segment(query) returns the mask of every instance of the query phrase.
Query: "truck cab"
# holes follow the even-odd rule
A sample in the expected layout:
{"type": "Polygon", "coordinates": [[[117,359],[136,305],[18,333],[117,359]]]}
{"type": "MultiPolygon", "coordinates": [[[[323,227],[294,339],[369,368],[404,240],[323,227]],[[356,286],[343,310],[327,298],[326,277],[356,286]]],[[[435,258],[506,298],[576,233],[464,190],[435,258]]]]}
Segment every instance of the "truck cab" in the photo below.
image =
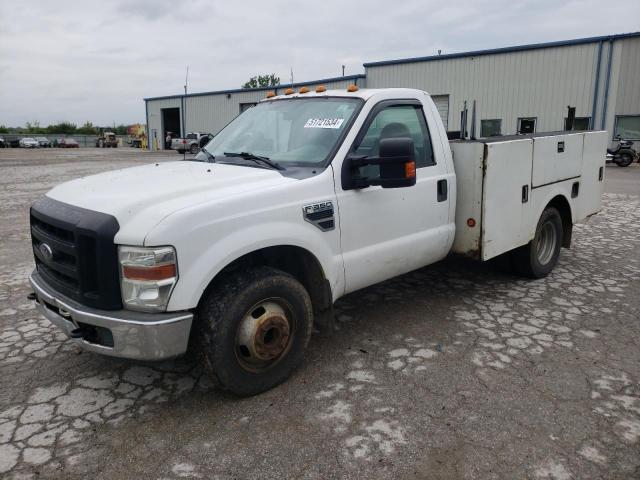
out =
{"type": "Polygon", "coordinates": [[[106,355],[145,360],[159,360],[181,355],[189,348],[198,349],[211,376],[218,385],[240,395],[256,394],[283,382],[301,361],[314,325],[331,329],[333,303],[345,294],[441,260],[453,251],[485,260],[504,254],[512,257],[520,273],[538,279],[554,268],[562,245],[569,246],[572,225],[599,211],[606,137],[602,132],[582,133],[568,139],[567,134],[542,136],[538,144],[548,143],[548,155],[535,161],[533,149],[536,138],[465,142],[451,146],[436,107],[427,92],[410,89],[359,90],[354,85],[347,90],[303,89],[268,98],[239,116],[189,160],[151,164],[78,179],[56,187],[31,207],[31,229],[36,268],[30,279],[40,311],[83,348],[106,355]],[[571,157],[571,162],[551,148],[561,143],[571,157]]]}

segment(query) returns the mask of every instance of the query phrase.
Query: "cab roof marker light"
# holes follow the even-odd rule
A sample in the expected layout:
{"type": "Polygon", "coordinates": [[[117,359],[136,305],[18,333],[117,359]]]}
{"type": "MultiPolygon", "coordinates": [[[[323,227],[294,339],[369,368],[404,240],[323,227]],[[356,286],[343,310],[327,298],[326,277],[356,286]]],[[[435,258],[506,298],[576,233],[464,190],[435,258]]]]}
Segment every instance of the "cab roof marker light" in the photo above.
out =
{"type": "Polygon", "coordinates": [[[296,92],[294,90],[293,88],[287,88],[284,92],[285,95],[290,95],[296,92]]]}
{"type": "Polygon", "coordinates": [[[357,85],[352,84],[348,86],[347,89],[348,92],[355,92],[359,89],[357,85]]]}
{"type": "Polygon", "coordinates": [[[308,87],[301,87],[299,91],[300,94],[304,94],[309,92],[310,91],[308,87]]]}
{"type": "Polygon", "coordinates": [[[271,98],[276,96],[276,93],[272,91],[266,94],[266,98],[271,98]]]}
{"type": "Polygon", "coordinates": [[[324,85],[320,85],[315,88],[316,93],[321,93],[326,92],[327,89],[326,88],[324,85]]]}

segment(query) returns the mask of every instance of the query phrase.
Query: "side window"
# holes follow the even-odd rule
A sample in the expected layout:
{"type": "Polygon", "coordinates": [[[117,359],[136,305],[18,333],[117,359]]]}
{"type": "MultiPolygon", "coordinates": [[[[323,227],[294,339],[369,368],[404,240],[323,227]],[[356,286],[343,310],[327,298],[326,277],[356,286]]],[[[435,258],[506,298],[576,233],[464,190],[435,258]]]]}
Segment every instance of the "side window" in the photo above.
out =
{"type": "Polygon", "coordinates": [[[376,114],[359,145],[354,148],[354,154],[374,157],[378,155],[379,144],[380,140],[387,138],[409,137],[413,139],[416,163],[417,168],[423,167],[435,164],[431,142],[428,129],[422,109],[416,105],[393,105],[383,109],[376,114]]]}

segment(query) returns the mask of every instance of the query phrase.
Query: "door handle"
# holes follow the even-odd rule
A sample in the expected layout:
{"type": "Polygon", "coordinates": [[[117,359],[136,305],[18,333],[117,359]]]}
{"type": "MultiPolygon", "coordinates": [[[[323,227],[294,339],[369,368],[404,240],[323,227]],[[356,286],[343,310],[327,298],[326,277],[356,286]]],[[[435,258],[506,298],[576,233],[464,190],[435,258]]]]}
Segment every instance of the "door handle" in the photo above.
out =
{"type": "Polygon", "coordinates": [[[442,179],[437,182],[437,201],[440,202],[446,201],[448,197],[448,186],[447,181],[446,179],[442,179]]]}

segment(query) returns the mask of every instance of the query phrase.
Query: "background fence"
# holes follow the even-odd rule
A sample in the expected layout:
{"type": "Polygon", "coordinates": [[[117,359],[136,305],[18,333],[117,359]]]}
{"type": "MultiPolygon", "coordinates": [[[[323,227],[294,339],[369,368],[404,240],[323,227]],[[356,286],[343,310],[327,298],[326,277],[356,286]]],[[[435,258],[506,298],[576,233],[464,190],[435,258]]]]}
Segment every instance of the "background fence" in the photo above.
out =
{"type": "MultiPolygon", "coordinates": [[[[77,141],[81,147],[91,147],[96,148],[97,135],[80,135],[72,134],[73,135],[58,134],[0,134],[0,138],[4,139],[7,146],[8,146],[12,140],[19,140],[22,138],[34,138],[43,137],[48,139],[53,144],[55,140],[65,138],[71,138],[77,141]]],[[[129,145],[130,137],[126,135],[117,135],[119,147],[128,147],[129,145]]]]}

